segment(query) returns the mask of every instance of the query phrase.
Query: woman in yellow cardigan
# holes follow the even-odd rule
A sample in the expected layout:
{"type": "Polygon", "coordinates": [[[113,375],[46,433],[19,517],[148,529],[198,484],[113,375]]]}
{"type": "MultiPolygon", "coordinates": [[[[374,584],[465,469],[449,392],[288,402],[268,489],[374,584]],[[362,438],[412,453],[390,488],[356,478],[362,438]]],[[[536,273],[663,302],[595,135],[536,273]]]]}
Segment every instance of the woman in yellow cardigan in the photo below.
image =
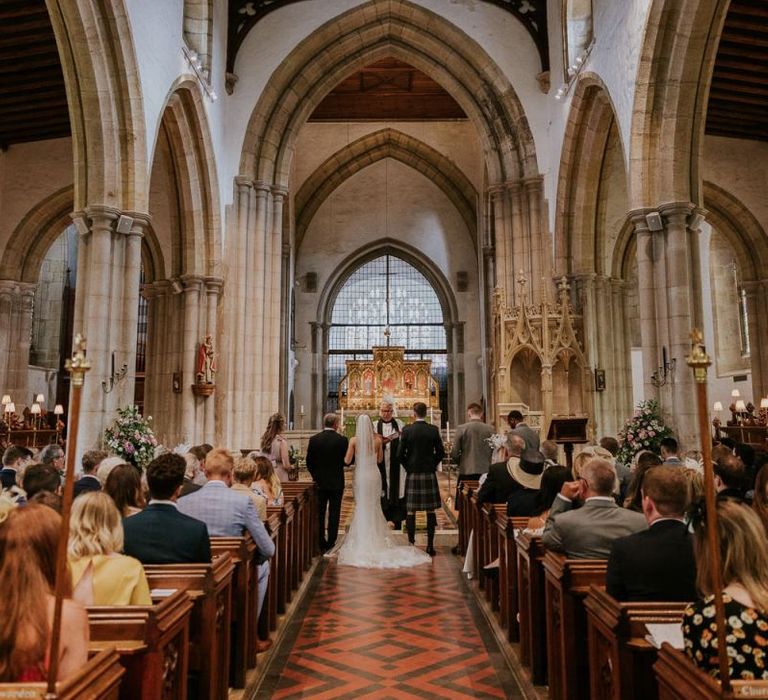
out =
{"type": "Polygon", "coordinates": [[[152,605],[148,583],[141,563],[134,558],[120,554],[123,547],[123,529],[119,512],[111,498],[103,492],[91,492],[80,496],[73,502],[71,516],[68,548],[69,562],[74,588],[73,598],[84,605],[152,605]]]}

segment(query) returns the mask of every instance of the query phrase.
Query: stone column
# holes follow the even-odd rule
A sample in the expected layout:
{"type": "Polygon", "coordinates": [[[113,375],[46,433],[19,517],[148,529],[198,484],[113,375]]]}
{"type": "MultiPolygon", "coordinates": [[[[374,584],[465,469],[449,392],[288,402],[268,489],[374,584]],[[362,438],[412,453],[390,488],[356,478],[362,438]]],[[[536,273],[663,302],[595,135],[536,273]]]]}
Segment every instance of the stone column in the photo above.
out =
{"type": "Polygon", "coordinates": [[[23,406],[29,405],[31,398],[28,394],[28,370],[34,300],[36,285],[12,280],[1,280],[0,285],[0,393],[9,394],[20,412],[23,406]]]}
{"type": "Polygon", "coordinates": [[[768,279],[754,281],[747,281],[742,284],[746,294],[748,325],[750,344],[750,355],[753,391],[753,401],[759,408],[759,399],[768,396],[768,279]]]}
{"type": "Polygon", "coordinates": [[[196,397],[192,391],[191,385],[196,381],[198,347],[202,339],[200,319],[201,311],[205,314],[205,306],[202,297],[204,279],[200,277],[191,275],[186,275],[181,278],[183,286],[183,319],[182,346],[182,375],[183,379],[182,396],[181,440],[196,443],[201,437],[197,419],[197,407],[204,399],[196,397]]]}
{"type": "Polygon", "coordinates": [[[246,437],[252,433],[258,435],[264,430],[268,417],[272,411],[268,405],[267,392],[265,384],[266,376],[267,353],[270,351],[266,336],[269,329],[267,318],[270,306],[270,290],[266,281],[272,278],[267,275],[268,260],[271,255],[272,238],[271,233],[272,222],[269,216],[271,207],[270,185],[258,181],[255,185],[255,199],[254,224],[249,227],[249,243],[252,247],[251,259],[253,263],[249,273],[248,297],[249,319],[252,323],[251,362],[255,370],[250,383],[250,394],[246,399],[254,409],[248,416],[246,437]]]}
{"type": "Polygon", "coordinates": [[[612,392],[616,415],[616,424],[614,433],[618,431],[625,420],[632,413],[631,366],[631,349],[629,339],[629,330],[625,310],[625,281],[613,278],[610,280],[612,297],[613,335],[613,364],[614,368],[613,379],[609,379],[610,383],[615,383],[616,389],[612,392]]]}
{"type": "Polygon", "coordinates": [[[309,419],[309,425],[320,425],[324,410],[325,395],[327,391],[326,382],[326,364],[325,349],[328,325],[316,322],[311,322],[311,352],[312,360],[311,379],[312,395],[309,419]]]}
{"type": "Polygon", "coordinates": [[[264,367],[265,405],[269,413],[280,411],[280,398],[279,394],[281,363],[282,356],[280,319],[282,310],[287,311],[282,281],[284,261],[283,250],[283,208],[287,192],[282,189],[273,187],[271,203],[272,215],[271,231],[268,235],[270,242],[267,249],[268,253],[265,278],[267,307],[265,317],[265,357],[264,367]]]}
{"type": "Polygon", "coordinates": [[[512,242],[508,235],[506,224],[507,220],[506,203],[507,196],[503,186],[498,185],[488,189],[492,205],[493,217],[493,242],[495,257],[494,274],[493,277],[495,286],[507,287],[509,275],[507,266],[511,264],[512,256],[512,242]]]}
{"type": "MultiPolygon", "coordinates": [[[[217,391],[221,391],[218,378],[222,360],[221,345],[219,341],[218,324],[219,301],[224,282],[222,278],[212,277],[205,277],[206,306],[205,319],[206,335],[210,334],[213,338],[217,354],[217,373],[216,377],[217,391]]],[[[215,418],[216,414],[216,408],[215,398],[210,398],[205,401],[204,412],[204,441],[210,444],[216,444],[218,434],[215,418]]]]}

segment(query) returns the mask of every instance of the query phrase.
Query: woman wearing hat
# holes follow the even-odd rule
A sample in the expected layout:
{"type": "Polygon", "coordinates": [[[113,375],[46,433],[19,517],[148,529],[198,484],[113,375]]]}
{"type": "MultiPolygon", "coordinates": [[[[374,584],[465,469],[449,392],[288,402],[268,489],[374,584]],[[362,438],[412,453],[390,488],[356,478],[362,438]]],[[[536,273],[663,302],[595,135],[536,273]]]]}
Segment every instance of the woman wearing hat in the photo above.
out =
{"type": "Polygon", "coordinates": [[[491,465],[487,478],[478,492],[478,503],[505,503],[514,492],[525,489],[532,490],[538,490],[544,465],[544,457],[538,450],[524,449],[525,442],[521,436],[511,433],[508,438],[507,452],[511,455],[507,461],[491,465]]]}

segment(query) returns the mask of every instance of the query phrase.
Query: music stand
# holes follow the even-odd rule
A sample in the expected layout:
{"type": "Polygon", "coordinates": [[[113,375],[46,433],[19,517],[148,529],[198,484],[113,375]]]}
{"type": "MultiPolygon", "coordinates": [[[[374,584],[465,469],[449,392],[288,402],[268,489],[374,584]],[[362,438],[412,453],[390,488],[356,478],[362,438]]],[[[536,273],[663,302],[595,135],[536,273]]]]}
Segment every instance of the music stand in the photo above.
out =
{"type": "Polygon", "coordinates": [[[566,458],[566,465],[571,472],[573,467],[573,446],[576,444],[583,444],[588,442],[586,429],[588,417],[556,417],[552,419],[549,427],[547,439],[555,441],[558,444],[563,445],[566,458]]]}

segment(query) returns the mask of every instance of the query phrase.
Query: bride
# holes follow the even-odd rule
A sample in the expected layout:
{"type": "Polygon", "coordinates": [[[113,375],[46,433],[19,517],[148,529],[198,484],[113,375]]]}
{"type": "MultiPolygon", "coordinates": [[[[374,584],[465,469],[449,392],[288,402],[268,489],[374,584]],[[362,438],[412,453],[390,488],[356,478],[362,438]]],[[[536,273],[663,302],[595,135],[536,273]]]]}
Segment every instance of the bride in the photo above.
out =
{"type": "Polygon", "coordinates": [[[338,564],[367,568],[405,568],[431,562],[431,556],[410,545],[397,545],[381,510],[381,478],[377,463],[377,456],[381,456],[382,445],[380,439],[376,439],[369,415],[360,415],[357,420],[356,435],[350,441],[345,463],[355,461],[354,486],[355,509],[351,525],[343,543],[337,551],[338,564]]]}

